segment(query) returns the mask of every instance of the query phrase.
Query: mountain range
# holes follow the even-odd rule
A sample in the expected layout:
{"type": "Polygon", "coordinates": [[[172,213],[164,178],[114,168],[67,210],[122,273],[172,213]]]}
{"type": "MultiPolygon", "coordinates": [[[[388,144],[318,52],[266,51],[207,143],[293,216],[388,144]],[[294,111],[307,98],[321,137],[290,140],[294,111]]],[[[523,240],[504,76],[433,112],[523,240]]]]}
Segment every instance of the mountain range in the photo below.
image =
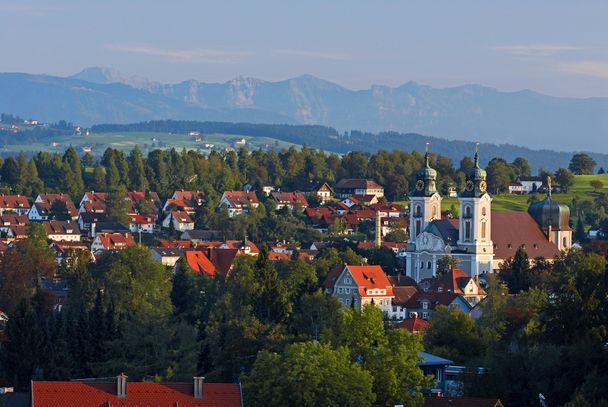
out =
{"type": "Polygon", "coordinates": [[[308,75],[277,82],[241,77],[222,83],[207,83],[189,80],[174,84],[163,84],[135,76],[128,76],[108,68],[89,68],[69,77],[0,72],[0,111],[45,121],[68,120],[84,126],[101,123],[125,123],[163,119],[261,123],[316,124],[331,126],[343,131],[354,129],[371,132],[391,131],[416,133],[445,139],[519,145],[531,148],[561,151],[590,151],[608,153],[608,98],[565,98],[549,96],[531,91],[505,92],[479,85],[466,85],[449,88],[435,88],[411,82],[395,87],[375,85],[366,90],[354,90],[308,75]]]}

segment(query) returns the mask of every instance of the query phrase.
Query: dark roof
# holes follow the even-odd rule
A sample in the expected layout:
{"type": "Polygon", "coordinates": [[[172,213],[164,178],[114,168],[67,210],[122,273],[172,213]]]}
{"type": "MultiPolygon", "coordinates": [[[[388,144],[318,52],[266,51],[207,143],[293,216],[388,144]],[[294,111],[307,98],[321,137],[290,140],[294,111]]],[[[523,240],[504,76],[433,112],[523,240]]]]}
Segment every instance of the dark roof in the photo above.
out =
{"type": "Polygon", "coordinates": [[[517,181],[522,182],[541,182],[543,181],[541,177],[539,176],[519,176],[517,179],[517,181]]]}
{"type": "Polygon", "coordinates": [[[498,399],[489,399],[465,397],[425,397],[422,407],[504,407],[503,403],[498,399]]]}
{"type": "Polygon", "coordinates": [[[391,302],[395,305],[402,305],[406,304],[409,299],[417,293],[417,288],[413,286],[397,286],[393,288],[393,293],[395,297],[391,302]]]}
{"type": "Polygon", "coordinates": [[[456,245],[459,235],[458,237],[459,232],[457,227],[455,227],[452,221],[448,219],[440,219],[431,221],[425,230],[441,238],[447,244],[452,245],[456,245]]]}

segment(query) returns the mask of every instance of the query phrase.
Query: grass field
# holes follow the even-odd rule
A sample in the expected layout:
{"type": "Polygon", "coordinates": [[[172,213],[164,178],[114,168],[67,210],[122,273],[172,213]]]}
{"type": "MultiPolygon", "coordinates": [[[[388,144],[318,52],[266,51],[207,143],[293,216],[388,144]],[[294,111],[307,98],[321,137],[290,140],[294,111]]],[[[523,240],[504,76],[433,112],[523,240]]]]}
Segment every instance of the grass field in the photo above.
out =
{"type": "MultiPolygon", "coordinates": [[[[573,186],[569,189],[567,193],[553,193],[552,197],[557,201],[564,204],[570,205],[574,197],[581,201],[586,200],[591,200],[600,192],[608,193],[608,174],[598,174],[594,175],[585,175],[575,176],[573,186]],[[593,180],[600,180],[603,184],[603,188],[595,192],[589,182],[593,180]]],[[[526,211],[529,205],[528,201],[530,195],[501,194],[493,196],[492,209],[499,211],[526,211]]],[[[445,197],[442,202],[442,207],[445,211],[450,208],[453,203],[458,209],[458,198],[453,198],[445,197]]],[[[539,194],[539,199],[544,199],[545,194],[539,194]]]]}
{"type": "Polygon", "coordinates": [[[83,135],[74,135],[59,137],[49,143],[10,144],[4,147],[2,152],[17,152],[21,151],[30,152],[46,151],[63,153],[68,146],[73,145],[81,154],[83,146],[91,147],[93,155],[101,155],[108,146],[117,149],[130,150],[137,144],[145,155],[151,150],[158,148],[194,149],[203,152],[208,152],[212,150],[205,148],[205,144],[213,144],[216,149],[222,149],[232,145],[234,141],[244,138],[246,142],[245,147],[250,150],[272,147],[279,149],[298,145],[266,137],[255,137],[224,134],[202,134],[199,141],[194,137],[184,133],[129,132],[128,132],[126,133],[98,133],[87,136],[83,135]]]}

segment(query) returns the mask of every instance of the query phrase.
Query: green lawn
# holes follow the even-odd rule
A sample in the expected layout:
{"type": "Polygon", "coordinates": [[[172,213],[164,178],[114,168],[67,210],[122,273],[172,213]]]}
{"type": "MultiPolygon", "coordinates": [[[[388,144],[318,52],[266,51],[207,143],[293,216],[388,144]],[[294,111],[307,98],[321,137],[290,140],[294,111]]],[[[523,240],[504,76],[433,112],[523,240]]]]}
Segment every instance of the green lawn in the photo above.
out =
{"type": "Polygon", "coordinates": [[[200,141],[196,141],[195,137],[182,133],[131,132],[121,133],[95,133],[88,136],[78,135],[62,136],[48,143],[15,144],[5,146],[2,152],[12,152],[27,151],[31,152],[46,151],[63,153],[68,146],[72,145],[81,153],[84,146],[92,147],[93,155],[101,155],[108,146],[117,149],[130,150],[137,144],[144,154],[154,149],[161,148],[192,149],[209,153],[210,149],[205,148],[205,144],[213,144],[216,149],[222,149],[232,144],[235,140],[243,138],[247,141],[244,147],[251,151],[260,148],[274,147],[278,149],[292,147],[297,145],[267,137],[255,137],[225,134],[203,134],[200,141]]]}
{"type": "MultiPolygon", "coordinates": [[[[602,174],[600,175],[587,175],[575,176],[573,186],[569,189],[567,193],[553,193],[552,197],[557,201],[564,204],[570,205],[574,196],[579,200],[591,200],[600,192],[608,193],[608,174],[602,174]],[[594,191],[589,182],[593,180],[599,180],[604,184],[602,190],[594,191]]],[[[529,205],[528,200],[530,195],[499,194],[493,196],[492,209],[499,211],[526,211],[529,205]]],[[[454,204],[458,209],[458,199],[446,197],[442,201],[442,209],[447,210],[454,204]]],[[[538,194],[538,199],[544,199],[545,194],[538,194]]]]}

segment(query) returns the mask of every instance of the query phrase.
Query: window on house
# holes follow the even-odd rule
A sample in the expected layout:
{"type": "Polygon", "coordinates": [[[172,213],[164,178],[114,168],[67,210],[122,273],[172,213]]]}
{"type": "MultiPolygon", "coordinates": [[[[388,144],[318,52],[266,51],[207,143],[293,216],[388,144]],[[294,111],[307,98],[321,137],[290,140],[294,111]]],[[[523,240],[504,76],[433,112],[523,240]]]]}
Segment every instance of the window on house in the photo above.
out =
{"type": "Polygon", "coordinates": [[[345,292],[346,294],[350,294],[350,288],[345,288],[345,292]]]}
{"type": "Polygon", "coordinates": [[[350,305],[350,299],[346,299],[346,301],[345,299],[346,305],[350,305]]]}
{"type": "Polygon", "coordinates": [[[351,279],[349,277],[345,277],[344,282],[346,283],[344,284],[349,284],[351,283],[351,279]]]}
{"type": "Polygon", "coordinates": [[[343,289],[341,286],[338,290],[338,291],[341,295],[343,293],[343,289]]]}
{"type": "Polygon", "coordinates": [[[428,317],[428,312],[424,312],[423,311],[422,316],[423,319],[427,319],[428,317]]]}

